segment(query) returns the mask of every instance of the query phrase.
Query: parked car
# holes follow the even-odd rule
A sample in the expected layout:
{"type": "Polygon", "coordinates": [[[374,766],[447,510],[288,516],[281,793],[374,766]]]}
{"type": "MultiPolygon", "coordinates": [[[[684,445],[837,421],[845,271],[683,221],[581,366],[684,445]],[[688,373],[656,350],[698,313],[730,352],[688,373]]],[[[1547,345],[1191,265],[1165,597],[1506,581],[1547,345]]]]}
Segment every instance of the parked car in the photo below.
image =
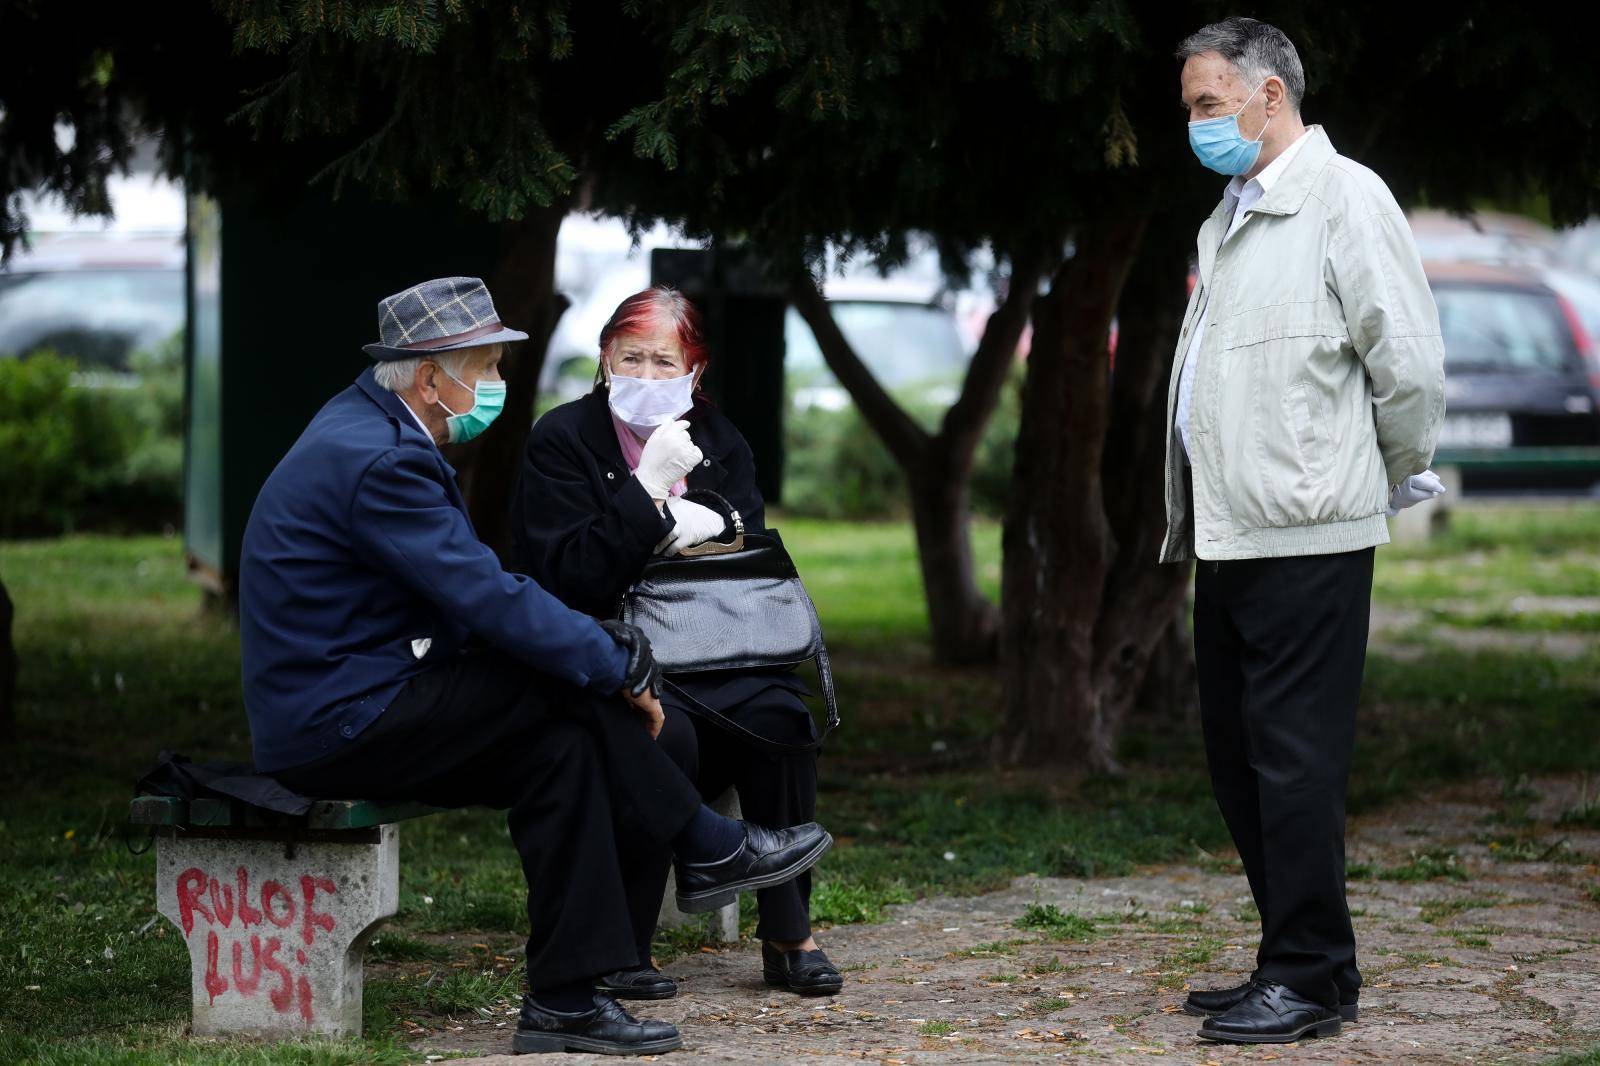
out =
{"type": "Polygon", "coordinates": [[[1419,252],[1426,262],[1472,262],[1532,266],[1548,265],[1554,261],[1559,241],[1555,231],[1537,220],[1503,212],[1477,211],[1462,215],[1435,210],[1416,210],[1407,214],[1419,252]]]}
{"type": "MultiPolygon", "coordinates": [[[[925,284],[891,278],[830,279],[823,285],[835,320],[852,347],[882,386],[916,408],[936,412],[956,400],[971,352],[963,339],[953,309],[935,301],[925,284]]],[[[810,326],[792,306],[785,318],[785,373],[794,409],[842,410],[852,401],[828,368],[810,326]]]]}
{"type": "Polygon", "coordinates": [[[1565,268],[1594,277],[1600,277],[1600,219],[1592,219],[1585,223],[1562,232],[1559,236],[1559,242],[1556,252],[1557,262],[1565,268]]]}
{"type": "MultiPolygon", "coordinates": [[[[995,303],[986,288],[950,290],[932,249],[919,249],[905,265],[883,276],[863,261],[839,276],[831,268],[823,286],[843,332],[885,387],[922,407],[945,406],[954,400],[983,323],[995,303]]],[[[697,246],[663,225],[644,232],[636,243],[621,222],[574,214],[565,221],[557,248],[557,287],[571,302],[552,335],[541,376],[540,389],[544,404],[567,401],[592,388],[599,331],[622,299],[649,285],[652,250],[697,246]]],[[[843,409],[852,401],[828,370],[808,325],[791,307],[785,319],[785,371],[793,404],[798,408],[843,409]]],[[[987,260],[979,261],[977,271],[987,270],[987,260]]]]}
{"type": "MultiPolygon", "coordinates": [[[[1549,284],[1538,270],[1474,263],[1426,263],[1426,269],[1439,312],[1445,348],[1447,412],[1439,441],[1440,450],[1600,446],[1600,380],[1594,348],[1572,302],[1549,284]]],[[[1600,478],[1600,469],[1490,470],[1473,468],[1465,473],[1467,489],[1586,489],[1600,478]]]]}
{"type": "Polygon", "coordinates": [[[177,185],[145,174],[112,179],[108,189],[116,216],[110,220],[74,218],[49,198],[33,199],[24,206],[30,220],[29,244],[0,269],[0,358],[19,357],[45,348],[77,359],[86,369],[114,375],[126,371],[130,354],[162,343],[185,327],[184,195],[177,185]]]}

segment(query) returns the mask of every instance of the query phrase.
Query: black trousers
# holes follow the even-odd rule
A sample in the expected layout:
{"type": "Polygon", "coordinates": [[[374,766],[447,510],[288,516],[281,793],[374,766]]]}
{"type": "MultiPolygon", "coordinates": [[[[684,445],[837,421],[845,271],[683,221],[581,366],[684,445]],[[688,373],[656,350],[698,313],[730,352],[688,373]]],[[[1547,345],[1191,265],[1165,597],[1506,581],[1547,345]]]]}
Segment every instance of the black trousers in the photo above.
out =
{"type": "MultiPolygon", "coordinates": [[[[711,803],[731,786],[738,792],[743,819],[772,828],[786,828],[815,819],[817,778],[816,752],[776,753],[719,726],[689,709],[688,701],[670,688],[661,694],[666,721],[658,744],[698,787],[699,795],[711,803]]],[[[786,743],[805,743],[815,739],[815,726],[798,694],[805,688],[787,677],[753,673],[680,683],[697,700],[710,705],[759,736],[786,743]]],[[[631,856],[628,898],[638,944],[639,965],[647,965],[671,855],[664,848],[631,856]]],[[[757,892],[759,918],[756,935],[764,940],[801,941],[811,934],[809,911],[811,876],[809,870],[792,881],[757,892]]]]}
{"type": "Polygon", "coordinates": [[[1202,724],[1210,774],[1216,799],[1242,860],[1262,922],[1257,974],[1327,1005],[1353,998],[1362,980],[1356,965],[1354,936],[1345,896],[1345,799],[1368,633],[1374,550],[1343,554],[1198,564],[1195,588],[1194,634],[1202,724]]]}
{"type": "Polygon", "coordinates": [[[557,682],[498,652],[476,650],[415,677],[374,723],[345,747],[317,761],[276,774],[289,788],[318,797],[416,801],[444,807],[485,806],[508,811],[507,822],[528,883],[528,978],[532,989],[546,988],[633,966],[638,952],[624,886],[642,855],[664,852],[701,804],[693,784],[653,740],[621,697],[604,697],[557,682]]]}

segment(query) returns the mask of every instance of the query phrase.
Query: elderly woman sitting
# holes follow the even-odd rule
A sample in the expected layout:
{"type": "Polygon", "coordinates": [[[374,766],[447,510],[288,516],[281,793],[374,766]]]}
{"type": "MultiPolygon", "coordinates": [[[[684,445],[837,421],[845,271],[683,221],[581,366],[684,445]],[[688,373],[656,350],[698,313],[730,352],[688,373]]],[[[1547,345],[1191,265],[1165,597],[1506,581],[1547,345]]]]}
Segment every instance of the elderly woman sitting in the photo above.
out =
{"type": "MultiPolygon", "coordinates": [[[[682,497],[689,490],[711,489],[738,511],[747,531],[765,528],[751,448],[730,421],[697,391],[708,357],[696,309],[671,288],[651,288],[625,299],[601,332],[598,384],[592,394],[546,413],[530,434],[511,511],[517,566],[570,606],[599,618],[614,617],[621,599],[655,553],[674,553],[734,533],[728,515],[682,497]]],[[[816,729],[801,697],[809,690],[790,669],[751,669],[679,676],[661,696],[667,722],[658,740],[710,800],[734,786],[745,817],[776,828],[811,821],[816,793],[816,750],[792,751],[816,739],[816,729]],[[763,740],[792,748],[782,752],[714,724],[694,704],[710,708],[763,740]]],[[[842,977],[811,937],[809,913],[810,875],[758,893],[764,977],[767,983],[805,994],[832,994],[842,987],[842,977]]],[[[639,954],[637,970],[610,975],[603,987],[617,997],[647,999],[671,997],[677,985],[654,969],[649,952],[670,857],[662,853],[622,855],[639,954]]]]}

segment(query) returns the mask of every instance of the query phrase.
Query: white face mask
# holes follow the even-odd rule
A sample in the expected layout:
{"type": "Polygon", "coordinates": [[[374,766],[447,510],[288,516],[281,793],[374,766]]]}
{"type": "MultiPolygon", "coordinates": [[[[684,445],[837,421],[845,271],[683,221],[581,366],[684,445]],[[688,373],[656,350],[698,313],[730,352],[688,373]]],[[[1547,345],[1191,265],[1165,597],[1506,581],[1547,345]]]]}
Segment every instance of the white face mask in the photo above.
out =
{"type": "Polygon", "coordinates": [[[675,420],[692,408],[695,375],[691,373],[677,378],[652,380],[614,375],[609,378],[609,406],[616,416],[639,435],[648,438],[655,428],[675,420]]]}

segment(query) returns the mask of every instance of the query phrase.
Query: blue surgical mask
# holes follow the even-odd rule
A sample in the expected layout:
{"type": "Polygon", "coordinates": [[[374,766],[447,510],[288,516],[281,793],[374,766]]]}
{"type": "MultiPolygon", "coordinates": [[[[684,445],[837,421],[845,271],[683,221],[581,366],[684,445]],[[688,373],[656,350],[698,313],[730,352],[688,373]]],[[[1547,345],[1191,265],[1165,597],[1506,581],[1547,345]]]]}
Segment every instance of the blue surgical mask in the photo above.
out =
{"type": "MultiPolygon", "coordinates": [[[[460,443],[472,440],[486,429],[500,413],[504,406],[507,386],[503,381],[479,380],[472,388],[474,395],[474,405],[468,411],[458,414],[452,411],[441,399],[436,402],[448,413],[447,424],[447,443],[460,443]]],[[[446,369],[445,374],[464,388],[469,387],[446,369]]]]}
{"type": "Polygon", "coordinates": [[[1252,168],[1259,156],[1265,131],[1271,120],[1270,116],[1255,140],[1245,139],[1239,130],[1238,117],[1265,83],[1265,78],[1249,96],[1239,110],[1231,115],[1188,123],[1190,145],[1200,162],[1209,169],[1226,176],[1244,175],[1252,168]]]}

